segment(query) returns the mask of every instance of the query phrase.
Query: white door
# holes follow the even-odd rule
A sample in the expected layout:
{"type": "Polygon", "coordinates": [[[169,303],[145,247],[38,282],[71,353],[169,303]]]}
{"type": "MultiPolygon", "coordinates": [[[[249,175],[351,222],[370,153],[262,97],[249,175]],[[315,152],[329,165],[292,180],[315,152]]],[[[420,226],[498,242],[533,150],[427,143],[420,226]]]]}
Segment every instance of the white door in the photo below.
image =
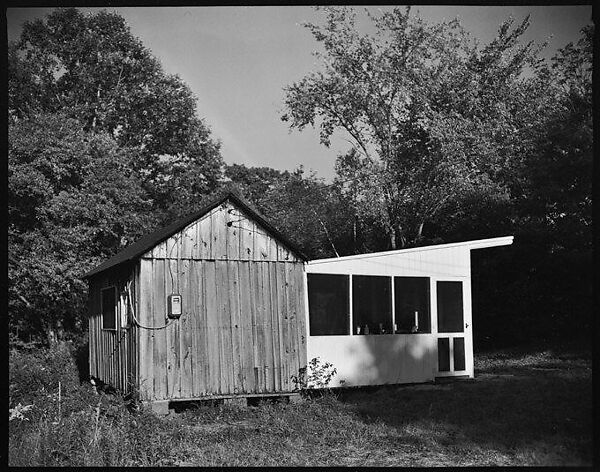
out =
{"type": "Polygon", "coordinates": [[[470,375],[471,371],[470,366],[471,331],[469,327],[470,316],[466,316],[465,303],[466,295],[463,280],[435,280],[437,319],[437,368],[436,377],[470,375]]]}

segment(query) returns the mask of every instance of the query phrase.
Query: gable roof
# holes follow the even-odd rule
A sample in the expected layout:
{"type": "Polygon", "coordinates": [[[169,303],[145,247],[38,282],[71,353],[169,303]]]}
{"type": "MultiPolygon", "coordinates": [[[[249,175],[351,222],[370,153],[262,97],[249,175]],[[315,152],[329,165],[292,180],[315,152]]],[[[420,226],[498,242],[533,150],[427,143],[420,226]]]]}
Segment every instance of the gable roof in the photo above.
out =
{"type": "Polygon", "coordinates": [[[307,257],[299,248],[280,232],[270,223],[248,202],[240,196],[233,192],[229,191],[211,201],[195,212],[172,223],[165,227],[143,236],[98,266],[83,275],[84,279],[126,262],[136,259],[152,248],[173,235],[200,218],[221,204],[228,200],[238,206],[263,226],[280,242],[286,246],[302,260],[307,261],[307,257]]]}

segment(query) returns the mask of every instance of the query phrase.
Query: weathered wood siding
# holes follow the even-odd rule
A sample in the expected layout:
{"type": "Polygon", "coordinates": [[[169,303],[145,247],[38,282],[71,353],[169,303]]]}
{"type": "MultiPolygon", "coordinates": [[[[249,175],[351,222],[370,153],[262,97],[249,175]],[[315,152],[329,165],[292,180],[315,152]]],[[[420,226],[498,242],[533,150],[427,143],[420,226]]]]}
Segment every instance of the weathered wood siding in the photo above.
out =
{"type": "MultiPolygon", "coordinates": [[[[91,278],[89,282],[88,312],[89,316],[89,372],[91,376],[127,394],[137,381],[137,362],[136,358],[137,344],[137,329],[131,322],[127,323],[127,320],[131,320],[124,291],[127,283],[133,281],[134,275],[130,267],[101,273],[91,278]],[[115,330],[102,329],[101,297],[101,290],[115,285],[117,292],[117,323],[115,330]]],[[[135,284],[132,284],[132,290],[135,290],[135,284]]]]}
{"type": "Polygon", "coordinates": [[[246,215],[238,208],[229,202],[225,202],[208,213],[203,217],[159,244],[141,257],[148,258],[166,259],[225,260],[269,261],[284,262],[301,262],[290,250],[280,243],[265,229],[246,215]]]}
{"type": "Polygon", "coordinates": [[[294,389],[291,379],[306,362],[304,286],[304,263],[239,209],[227,202],[145,254],[140,261],[138,304],[138,318],[143,325],[154,327],[165,326],[168,294],[176,293],[182,294],[182,316],[177,320],[170,320],[166,329],[139,329],[140,391],[142,400],[186,399],[228,395],[290,392],[294,389]]]}

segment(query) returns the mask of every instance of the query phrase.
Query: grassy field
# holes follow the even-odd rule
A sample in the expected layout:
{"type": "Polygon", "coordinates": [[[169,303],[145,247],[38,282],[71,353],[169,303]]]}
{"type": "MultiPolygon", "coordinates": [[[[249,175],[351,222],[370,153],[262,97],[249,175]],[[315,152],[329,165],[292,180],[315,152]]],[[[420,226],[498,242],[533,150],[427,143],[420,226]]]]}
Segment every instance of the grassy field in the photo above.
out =
{"type": "Polygon", "coordinates": [[[499,351],[476,355],[476,380],[434,385],[396,386],[345,391],[308,399],[298,404],[266,403],[242,408],[225,406],[198,406],[167,417],[157,417],[146,411],[129,413],[120,397],[96,394],[86,384],[79,386],[73,361],[69,370],[69,354],[64,350],[60,353],[11,353],[10,406],[34,404],[22,417],[10,420],[9,465],[14,466],[68,465],[167,466],[171,465],[232,466],[307,466],[311,465],[386,466],[541,465],[571,465],[588,466],[592,464],[592,405],[591,358],[586,355],[499,351]],[[61,382],[60,412],[56,386],[59,378],[61,382]]]}

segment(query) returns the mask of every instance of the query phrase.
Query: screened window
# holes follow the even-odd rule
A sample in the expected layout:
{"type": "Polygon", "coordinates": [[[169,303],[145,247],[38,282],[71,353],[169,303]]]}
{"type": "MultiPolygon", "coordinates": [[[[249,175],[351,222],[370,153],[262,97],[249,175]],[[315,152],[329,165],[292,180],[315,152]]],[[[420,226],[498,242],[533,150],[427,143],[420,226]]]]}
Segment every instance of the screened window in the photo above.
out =
{"type": "Polygon", "coordinates": [[[462,282],[458,281],[437,281],[437,300],[438,322],[438,332],[463,332],[463,305],[462,282]]]}
{"type": "Polygon", "coordinates": [[[353,330],[355,334],[381,334],[392,333],[391,286],[391,277],[381,276],[369,276],[357,275],[352,277],[353,318],[353,330]]]}
{"type": "Polygon", "coordinates": [[[350,330],[349,321],[349,277],[345,275],[317,274],[307,274],[309,308],[310,336],[327,335],[348,335],[350,330]]]}
{"type": "Polygon", "coordinates": [[[431,333],[430,318],[430,283],[428,277],[394,277],[395,317],[396,333],[431,333]]]}
{"type": "Polygon", "coordinates": [[[111,287],[101,290],[101,301],[102,321],[102,325],[103,329],[116,329],[116,292],[115,287],[111,287]]]}

